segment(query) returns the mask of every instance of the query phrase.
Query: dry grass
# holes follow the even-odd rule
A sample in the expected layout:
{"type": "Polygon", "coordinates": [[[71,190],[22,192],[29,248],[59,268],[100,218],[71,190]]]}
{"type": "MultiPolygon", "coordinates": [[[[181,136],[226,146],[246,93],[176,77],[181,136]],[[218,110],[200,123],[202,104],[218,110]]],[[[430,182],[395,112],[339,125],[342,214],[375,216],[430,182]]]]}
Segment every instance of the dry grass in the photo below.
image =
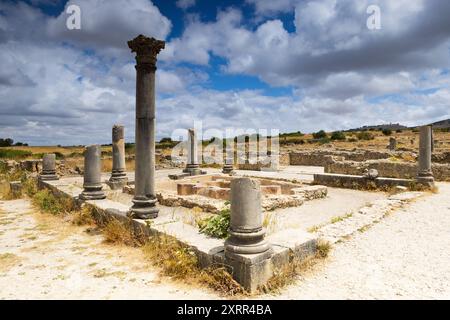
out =
{"type": "Polygon", "coordinates": [[[87,226],[85,225],[91,226],[95,225],[95,221],[93,215],[93,207],[85,205],[86,206],[83,206],[81,210],[74,211],[71,215],[71,220],[72,224],[79,226],[87,226]]]}
{"type": "Polygon", "coordinates": [[[201,284],[205,285],[219,293],[226,296],[233,296],[246,294],[245,290],[237,283],[223,266],[212,266],[203,270],[199,266],[197,257],[194,251],[189,247],[181,243],[174,238],[164,235],[152,236],[149,241],[142,248],[144,254],[150,263],[160,268],[163,274],[178,280],[182,280],[186,283],[197,284],[201,284]]]}
{"type": "Polygon", "coordinates": [[[102,229],[105,240],[105,242],[109,244],[133,246],[134,247],[142,245],[142,240],[137,238],[133,233],[131,228],[120,221],[116,219],[111,219],[104,225],[102,229]]]}
{"type": "Polygon", "coordinates": [[[12,268],[20,263],[21,259],[20,257],[14,254],[10,253],[2,253],[4,254],[0,254],[0,271],[2,272],[6,272],[12,268]]]}
{"type": "Polygon", "coordinates": [[[205,285],[219,293],[228,296],[234,296],[245,293],[244,289],[236,282],[223,266],[204,269],[200,268],[196,254],[193,249],[179,242],[176,238],[161,234],[145,238],[141,236],[136,236],[131,230],[131,226],[112,218],[102,229],[106,244],[123,245],[136,247],[140,247],[145,260],[154,266],[158,267],[163,275],[168,276],[175,280],[180,280],[184,283],[190,284],[205,285]]]}
{"type": "Polygon", "coordinates": [[[335,224],[336,223],[344,220],[353,216],[353,213],[348,213],[342,216],[340,216],[332,217],[330,221],[331,224],[335,224]]]}

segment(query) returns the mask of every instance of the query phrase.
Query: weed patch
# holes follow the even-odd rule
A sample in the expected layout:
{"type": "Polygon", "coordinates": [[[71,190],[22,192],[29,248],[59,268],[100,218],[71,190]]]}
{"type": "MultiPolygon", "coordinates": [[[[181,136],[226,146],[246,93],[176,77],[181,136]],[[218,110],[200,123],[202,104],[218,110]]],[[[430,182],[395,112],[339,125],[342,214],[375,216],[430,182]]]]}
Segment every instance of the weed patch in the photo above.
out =
{"type": "Polygon", "coordinates": [[[228,231],[230,224],[230,208],[223,209],[219,214],[202,220],[198,222],[199,230],[202,233],[215,238],[223,239],[228,236],[228,231]]]}

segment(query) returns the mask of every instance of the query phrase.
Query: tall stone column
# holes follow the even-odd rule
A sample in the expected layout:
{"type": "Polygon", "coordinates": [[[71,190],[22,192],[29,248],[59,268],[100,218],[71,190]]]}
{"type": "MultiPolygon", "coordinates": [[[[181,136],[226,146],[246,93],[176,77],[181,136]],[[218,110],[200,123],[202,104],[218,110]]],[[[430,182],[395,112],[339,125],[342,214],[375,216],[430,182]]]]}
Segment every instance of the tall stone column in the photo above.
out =
{"type": "Polygon", "coordinates": [[[112,129],[112,150],[113,156],[112,173],[110,179],[111,184],[117,187],[122,186],[126,183],[128,179],[126,175],[125,151],[124,132],[124,126],[120,125],[114,125],[112,129]]]}
{"type": "Polygon", "coordinates": [[[43,181],[55,180],[59,179],[56,173],[56,155],[54,154],[44,154],[43,159],[43,167],[42,172],[39,176],[39,179],[43,181]]]}
{"type": "Polygon", "coordinates": [[[418,171],[417,182],[430,186],[434,186],[434,179],[432,171],[432,166],[431,162],[433,149],[433,133],[431,124],[420,128],[419,154],[418,165],[418,171]]]}
{"type": "Polygon", "coordinates": [[[197,136],[195,130],[196,129],[188,129],[188,158],[186,166],[186,168],[182,171],[191,175],[197,175],[201,174],[201,171],[199,167],[198,154],[198,145],[197,136]]]}
{"type": "Polygon", "coordinates": [[[225,255],[242,254],[255,254],[268,252],[271,248],[264,239],[265,235],[265,230],[263,227],[263,217],[261,209],[261,196],[260,183],[256,180],[244,177],[231,180],[231,193],[230,197],[231,203],[231,211],[229,237],[225,242],[225,255]]]}
{"type": "Polygon", "coordinates": [[[157,218],[159,210],[156,206],[157,201],[155,190],[155,78],[157,55],[165,46],[165,42],[140,35],[127,43],[132,52],[136,52],[136,116],[135,151],[136,155],[135,160],[135,195],[133,199],[133,205],[130,210],[129,215],[133,218],[144,219],[157,218]]]}
{"type": "Polygon", "coordinates": [[[80,194],[79,198],[83,200],[97,200],[107,198],[103,190],[102,191],[101,174],[101,147],[98,145],[91,145],[86,147],[84,157],[84,180],[83,185],[84,191],[80,194]]]}

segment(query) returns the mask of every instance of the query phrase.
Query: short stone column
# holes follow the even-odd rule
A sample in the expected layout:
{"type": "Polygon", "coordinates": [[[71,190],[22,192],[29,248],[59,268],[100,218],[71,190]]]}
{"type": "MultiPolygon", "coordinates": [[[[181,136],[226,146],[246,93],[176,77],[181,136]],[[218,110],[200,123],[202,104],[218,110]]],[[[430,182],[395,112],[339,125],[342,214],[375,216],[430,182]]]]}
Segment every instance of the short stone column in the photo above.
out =
{"type": "Polygon", "coordinates": [[[432,171],[432,163],[431,163],[433,148],[433,133],[431,124],[420,128],[419,152],[418,165],[418,171],[417,182],[426,185],[430,186],[430,187],[434,185],[434,179],[432,171]]]}
{"type": "MultiPolygon", "coordinates": [[[[233,162],[234,164],[234,150],[233,146],[229,146],[229,142],[227,142],[226,145],[224,161],[223,170],[222,168],[222,173],[227,174],[232,174],[234,171],[233,162]]],[[[230,142],[233,144],[234,146],[234,142],[230,142]]]]}
{"type": "Polygon", "coordinates": [[[157,55],[165,46],[165,42],[140,35],[127,43],[132,52],[136,52],[136,106],[135,159],[135,195],[133,199],[133,204],[128,215],[133,218],[144,219],[157,218],[159,210],[156,206],[157,201],[155,190],[155,82],[155,78],[157,55]]]}
{"type": "Polygon", "coordinates": [[[397,147],[397,142],[396,138],[392,137],[391,137],[389,141],[389,144],[388,149],[391,151],[395,151],[397,147]]]}
{"type": "Polygon", "coordinates": [[[188,129],[188,157],[186,167],[183,171],[183,172],[188,173],[191,175],[198,175],[202,173],[200,169],[198,158],[198,144],[197,137],[195,129],[188,129]]]}
{"type": "Polygon", "coordinates": [[[94,200],[103,199],[107,197],[102,189],[101,176],[101,147],[98,145],[91,145],[86,147],[84,155],[84,180],[83,185],[84,191],[80,194],[79,198],[83,200],[94,200]]]}
{"type": "Polygon", "coordinates": [[[120,125],[114,125],[112,129],[112,151],[113,157],[112,172],[111,176],[109,180],[109,184],[112,189],[116,189],[120,188],[124,186],[128,180],[126,173],[125,153],[124,130],[124,126],[120,125]]]}
{"type": "Polygon", "coordinates": [[[39,175],[39,179],[43,181],[55,180],[59,179],[56,173],[56,155],[54,154],[44,154],[43,159],[43,165],[41,174],[39,175]]]}
{"type": "Polygon", "coordinates": [[[225,242],[225,261],[233,270],[233,277],[249,291],[255,291],[258,285],[265,283],[272,275],[270,267],[270,259],[273,253],[271,246],[265,240],[265,230],[263,227],[263,217],[261,209],[261,196],[260,183],[256,180],[248,178],[239,178],[231,180],[231,212],[229,233],[229,237],[225,242]]]}
{"type": "Polygon", "coordinates": [[[270,248],[264,239],[265,233],[263,226],[263,217],[261,207],[261,196],[260,183],[256,180],[248,178],[236,178],[231,181],[231,193],[230,197],[231,203],[231,212],[229,237],[225,243],[225,250],[229,253],[252,254],[264,252],[270,248]]]}

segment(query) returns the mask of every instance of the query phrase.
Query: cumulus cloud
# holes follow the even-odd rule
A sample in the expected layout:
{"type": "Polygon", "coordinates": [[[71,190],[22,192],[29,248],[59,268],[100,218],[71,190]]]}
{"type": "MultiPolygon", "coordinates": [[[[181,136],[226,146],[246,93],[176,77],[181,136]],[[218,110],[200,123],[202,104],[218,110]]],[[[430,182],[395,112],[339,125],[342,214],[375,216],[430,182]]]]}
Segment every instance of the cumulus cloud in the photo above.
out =
{"type": "Polygon", "coordinates": [[[157,76],[157,137],[169,136],[174,129],[192,127],[194,120],[202,120],[204,127],[221,129],[225,127],[280,129],[280,131],[315,131],[321,129],[334,130],[384,122],[400,122],[407,125],[415,125],[450,117],[448,103],[450,96],[449,58],[450,20],[446,15],[450,10],[450,3],[434,0],[379,0],[382,16],[382,30],[370,31],[366,26],[368,0],[282,1],[246,1],[262,19],[255,25],[249,26],[244,20],[242,11],[235,7],[219,11],[214,21],[203,22],[198,15],[190,16],[182,34],[176,38],[168,38],[172,24],[151,1],[144,0],[131,1],[79,0],[66,3],[81,5],[82,29],[69,31],[65,26],[66,12],[52,18],[34,7],[24,3],[0,2],[0,135],[35,144],[84,144],[109,142],[111,125],[122,122],[126,127],[126,138],[130,141],[134,136],[135,72],[133,55],[126,46],[126,41],[141,33],[168,40],[166,47],[159,56],[157,76]],[[212,76],[229,75],[255,76],[267,84],[267,90],[247,90],[242,82],[233,90],[217,90],[212,76]],[[288,31],[279,13],[291,13],[295,29],[288,31]],[[270,94],[272,87],[290,87],[292,92],[281,95],[270,94]],[[211,62],[218,56],[221,60],[219,67],[211,62]]]}
{"type": "Polygon", "coordinates": [[[152,2],[145,0],[135,0],[133,1],[121,0],[110,1],[106,0],[70,0],[65,7],[72,5],[76,5],[80,7],[81,11],[81,30],[69,30],[66,26],[66,21],[69,15],[63,12],[56,18],[48,21],[47,29],[48,33],[51,37],[61,41],[74,43],[78,45],[87,46],[94,48],[109,49],[128,49],[125,42],[140,34],[150,35],[156,38],[165,40],[171,29],[171,21],[161,14],[159,10],[152,2]]]}

